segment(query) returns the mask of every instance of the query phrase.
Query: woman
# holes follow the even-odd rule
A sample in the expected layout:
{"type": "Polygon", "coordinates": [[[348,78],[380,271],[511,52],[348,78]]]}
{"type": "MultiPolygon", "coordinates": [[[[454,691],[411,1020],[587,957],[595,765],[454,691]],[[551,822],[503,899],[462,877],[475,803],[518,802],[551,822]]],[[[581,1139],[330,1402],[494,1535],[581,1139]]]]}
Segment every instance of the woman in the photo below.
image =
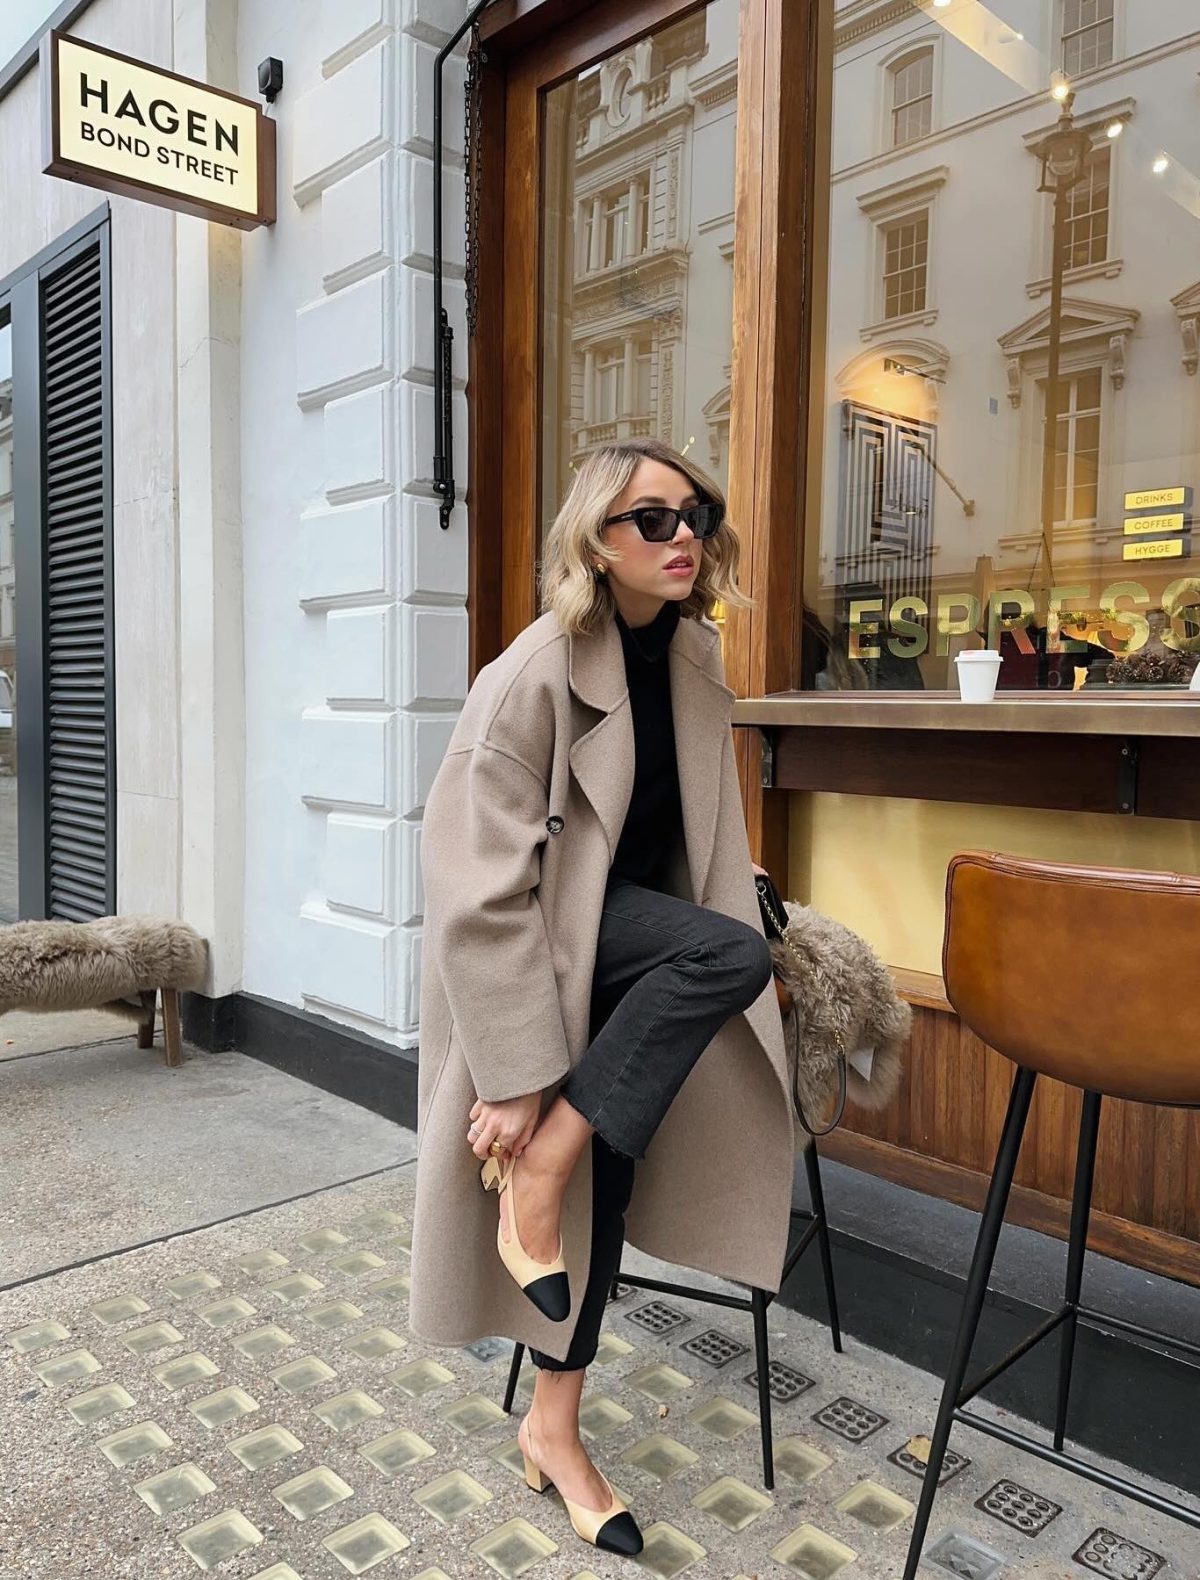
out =
{"type": "Polygon", "coordinates": [[[584,458],[545,544],[540,593],[545,612],[476,676],[425,804],[421,858],[425,886],[417,1181],[410,1322],[420,1337],[456,1346],[499,1332],[529,1346],[537,1372],[534,1399],[518,1433],[530,1486],[557,1485],[578,1535],[609,1551],[640,1551],[640,1530],[579,1442],[579,1401],[625,1237],[650,1254],[771,1291],[778,1290],[788,1233],[794,1143],[781,1024],[753,881],[730,724],[733,691],[725,684],[712,604],[748,605],[735,583],[740,550],[718,488],[689,459],[649,441],[603,447],[584,458]]]}

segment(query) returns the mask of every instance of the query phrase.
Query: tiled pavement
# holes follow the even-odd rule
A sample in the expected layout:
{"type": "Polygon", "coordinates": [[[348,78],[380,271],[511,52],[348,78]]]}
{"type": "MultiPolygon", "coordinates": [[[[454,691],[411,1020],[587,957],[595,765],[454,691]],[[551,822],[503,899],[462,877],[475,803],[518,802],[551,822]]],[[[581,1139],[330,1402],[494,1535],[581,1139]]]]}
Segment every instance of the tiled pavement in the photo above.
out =
{"type": "MultiPolygon", "coordinates": [[[[637,1573],[632,1563],[606,1557],[576,1540],[555,1493],[539,1499],[523,1485],[512,1420],[498,1409],[512,1349],[493,1340],[467,1350],[431,1349],[408,1335],[406,1316],[411,1164],[387,1173],[40,1280],[0,1296],[0,1575],[9,1580],[194,1576],[198,1569],[247,1580],[343,1580],[347,1574],[427,1580],[492,1575],[583,1580],[637,1573]]],[[[835,1358],[823,1328],[776,1307],[771,1314],[778,1487],[762,1492],[750,1328],[740,1314],[627,1292],[610,1306],[603,1350],[584,1402],[593,1453],[647,1530],[642,1569],[657,1577],[894,1578],[901,1570],[921,1470],[919,1434],[928,1430],[938,1385],[928,1376],[852,1342],[835,1358]]],[[[1085,1580],[1088,1573],[1128,1580],[1198,1580],[1200,1540],[1195,1533],[964,1430],[936,1508],[925,1575],[973,1580],[1085,1580]]]]}

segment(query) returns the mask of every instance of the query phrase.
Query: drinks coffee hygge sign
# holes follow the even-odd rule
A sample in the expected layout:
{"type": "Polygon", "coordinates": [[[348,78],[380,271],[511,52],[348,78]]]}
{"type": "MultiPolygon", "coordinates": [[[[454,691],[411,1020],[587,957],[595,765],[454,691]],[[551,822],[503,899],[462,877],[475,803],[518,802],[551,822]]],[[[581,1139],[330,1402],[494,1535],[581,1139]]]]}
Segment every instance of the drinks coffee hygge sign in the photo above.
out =
{"type": "Polygon", "coordinates": [[[275,127],[257,104],[52,30],[42,39],[41,58],[44,105],[44,172],[247,229],[275,221],[275,127]]]}

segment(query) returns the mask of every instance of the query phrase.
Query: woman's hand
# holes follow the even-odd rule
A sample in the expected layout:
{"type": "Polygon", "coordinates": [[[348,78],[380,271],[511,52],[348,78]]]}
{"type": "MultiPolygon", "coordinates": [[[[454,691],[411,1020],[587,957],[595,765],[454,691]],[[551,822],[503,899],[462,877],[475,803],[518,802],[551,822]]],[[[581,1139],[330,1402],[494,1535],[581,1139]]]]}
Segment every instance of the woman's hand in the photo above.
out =
{"type": "Polygon", "coordinates": [[[752,862],[752,869],[755,875],[768,875],[766,869],[752,862]]]}
{"type": "Polygon", "coordinates": [[[467,1140],[478,1159],[487,1160],[492,1141],[499,1140],[506,1153],[518,1158],[530,1141],[540,1119],[541,1107],[541,1094],[536,1092],[498,1103],[489,1103],[477,1098],[471,1110],[467,1140]]]}

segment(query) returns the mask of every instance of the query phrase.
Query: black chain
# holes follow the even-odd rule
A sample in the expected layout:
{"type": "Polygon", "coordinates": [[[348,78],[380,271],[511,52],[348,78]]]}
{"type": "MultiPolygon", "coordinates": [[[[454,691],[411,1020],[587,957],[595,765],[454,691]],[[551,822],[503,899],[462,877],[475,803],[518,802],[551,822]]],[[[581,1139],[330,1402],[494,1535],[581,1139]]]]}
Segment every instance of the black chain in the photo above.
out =
{"type": "Polygon", "coordinates": [[[472,28],[467,60],[464,106],[465,198],[465,281],[467,330],[469,338],[475,334],[477,321],[477,256],[483,158],[482,117],[482,67],[488,60],[481,41],[479,25],[477,20],[472,28]]]}

